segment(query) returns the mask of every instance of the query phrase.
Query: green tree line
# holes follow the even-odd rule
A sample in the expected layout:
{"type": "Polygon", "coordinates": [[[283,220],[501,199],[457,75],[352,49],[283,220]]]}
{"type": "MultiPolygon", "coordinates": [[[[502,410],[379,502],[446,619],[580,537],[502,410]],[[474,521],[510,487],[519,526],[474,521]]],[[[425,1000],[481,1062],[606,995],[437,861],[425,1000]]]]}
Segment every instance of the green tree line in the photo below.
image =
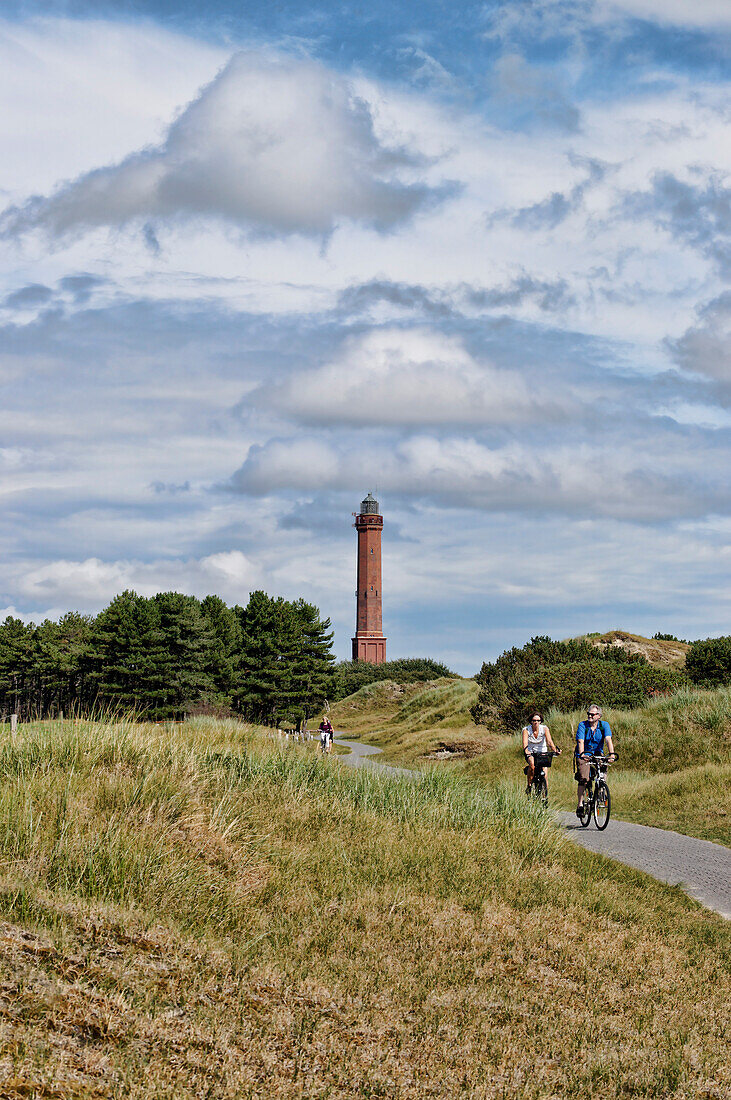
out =
{"type": "Polygon", "coordinates": [[[331,620],[321,618],[319,609],[303,600],[290,601],[255,590],[245,607],[229,607],[216,595],[202,599],[171,591],[147,598],[125,590],[95,617],[72,612],[37,625],[9,616],[0,627],[0,707],[3,714],[17,713],[22,719],[97,710],[130,711],[156,719],[207,708],[236,712],[249,720],[263,723],[299,725],[322,708],[333,687],[331,620]]]}

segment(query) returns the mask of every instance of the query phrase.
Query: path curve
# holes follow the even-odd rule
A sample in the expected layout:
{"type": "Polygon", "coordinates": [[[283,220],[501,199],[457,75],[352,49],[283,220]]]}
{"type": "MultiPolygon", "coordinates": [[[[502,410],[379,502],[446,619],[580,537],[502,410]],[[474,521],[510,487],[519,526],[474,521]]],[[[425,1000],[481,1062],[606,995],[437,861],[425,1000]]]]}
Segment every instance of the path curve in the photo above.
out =
{"type": "MultiPolygon", "coordinates": [[[[665,883],[678,886],[704,906],[715,911],[727,919],[731,919],[731,850],[723,846],[667,830],[612,819],[605,832],[599,832],[592,824],[583,830],[574,813],[559,813],[559,819],[571,840],[590,850],[614,859],[640,870],[665,883]]],[[[350,755],[337,757],[340,762],[357,767],[366,767],[414,777],[414,770],[374,762],[373,758],[382,752],[381,748],[336,736],[336,742],[351,750],[350,755]]]]}
{"type": "Polygon", "coordinates": [[[335,743],[350,749],[350,755],[338,755],[338,761],[353,767],[366,767],[384,772],[393,773],[414,778],[418,773],[411,769],[376,762],[371,758],[382,753],[382,748],[347,739],[337,735],[336,730],[334,739],[335,743]]]}

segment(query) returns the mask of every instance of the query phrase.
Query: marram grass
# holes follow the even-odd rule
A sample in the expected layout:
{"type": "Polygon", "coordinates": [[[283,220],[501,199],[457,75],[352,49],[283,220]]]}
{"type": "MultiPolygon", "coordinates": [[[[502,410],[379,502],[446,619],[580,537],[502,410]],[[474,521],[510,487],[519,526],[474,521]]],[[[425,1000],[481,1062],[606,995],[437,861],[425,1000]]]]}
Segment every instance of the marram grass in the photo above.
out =
{"type": "Polygon", "coordinates": [[[29,726],[0,751],[0,1031],[0,1097],[529,1097],[724,1097],[730,1092],[725,1033],[730,939],[728,925],[675,890],[568,845],[548,817],[525,801],[515,783],[489,789],[435,772],[415,781],[350,770],[308,747],[283,747],[264,733],[238,723],[200,720],[186,725],[66,722],[29,726]]]}

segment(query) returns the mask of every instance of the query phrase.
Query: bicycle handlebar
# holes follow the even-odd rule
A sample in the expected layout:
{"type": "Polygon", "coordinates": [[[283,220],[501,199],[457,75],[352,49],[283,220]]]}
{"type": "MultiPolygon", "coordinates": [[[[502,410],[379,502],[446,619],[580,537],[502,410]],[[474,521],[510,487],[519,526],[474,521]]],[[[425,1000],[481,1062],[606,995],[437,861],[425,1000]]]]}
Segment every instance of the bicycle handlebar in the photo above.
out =
{"type": "Polygon", "coordinates": [[[578,758],[602,763],[611,764],[617,761],[618,757],[618,753],[613,753],[609,756],[605,756],[598,754],[591,754],[584,753],[578,754],[578,758]]]}

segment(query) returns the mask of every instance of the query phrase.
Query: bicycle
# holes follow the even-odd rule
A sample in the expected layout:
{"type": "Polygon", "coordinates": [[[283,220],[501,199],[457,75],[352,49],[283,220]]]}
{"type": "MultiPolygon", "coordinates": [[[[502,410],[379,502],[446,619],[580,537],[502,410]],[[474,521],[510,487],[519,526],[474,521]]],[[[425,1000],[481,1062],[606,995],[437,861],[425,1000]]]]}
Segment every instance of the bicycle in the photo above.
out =
{"type": "Polygon", "coordinates": [[[590,777],[586,789],[579,819],[581,826],[587,828],[593,815],[597,830],[603,831],[609,823],[611,811],[611,797],[607,779],[608,767],[618,759],[616,752],[609,757],[598,754],[593,755],[584,753],[579,758],[590,761],[590,777]]]}
{"type": "MultiPolygon", "coordinates": [[[[532,757],[534,765],[534,775],[529,792],[529,796],[540,800],[545,808],[548,804],[548,790],[545,770],[551,766],[553,757],[561,754],[557,752],[549,751],[542,753],[534,753],[532,757]]],[[[526,764],[526,773],[529,770],[526,764]]]]}

